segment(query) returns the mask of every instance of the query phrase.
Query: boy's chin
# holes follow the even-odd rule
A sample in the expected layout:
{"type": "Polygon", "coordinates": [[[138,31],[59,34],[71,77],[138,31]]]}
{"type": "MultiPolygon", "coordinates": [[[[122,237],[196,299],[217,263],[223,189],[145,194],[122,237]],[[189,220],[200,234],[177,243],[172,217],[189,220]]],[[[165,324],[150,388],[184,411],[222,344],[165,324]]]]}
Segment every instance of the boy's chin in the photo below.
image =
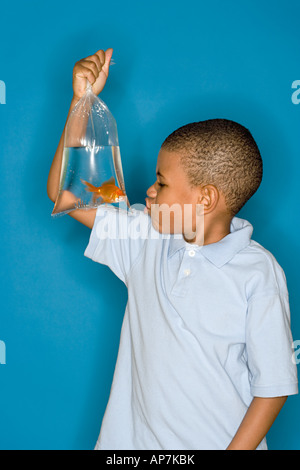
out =
{"type": "Polygon", "coordinates": [[[196,235],[194,232],[190,233],[186,233],[181,230],[175,230],[174,228],[168,227],[169,228],[163,227],[155,221],[156,220],[151,219],[153,228],[158,232],[163,235],[176,235],[184,238],[186,242],[190,243],[194,243],[196,239],[196,235]]]}
{"type": "Polygon", "coordinates": [[[153,228],[158,232],[161,234],[168,235],[183,235],[182,230],[177,230],[172,227],[169,226],[165,227],[158,223],[155,219],[151,218],[153,228]]]}
{"type": "Polygon", "coordinates": [[[172,231],[170,227],[162,227],[162,225],[152,217],[151,216],[151,220],[153,228],[158,232],[162,234],[172,234],[175,232],[173,231],[172,231]]]}

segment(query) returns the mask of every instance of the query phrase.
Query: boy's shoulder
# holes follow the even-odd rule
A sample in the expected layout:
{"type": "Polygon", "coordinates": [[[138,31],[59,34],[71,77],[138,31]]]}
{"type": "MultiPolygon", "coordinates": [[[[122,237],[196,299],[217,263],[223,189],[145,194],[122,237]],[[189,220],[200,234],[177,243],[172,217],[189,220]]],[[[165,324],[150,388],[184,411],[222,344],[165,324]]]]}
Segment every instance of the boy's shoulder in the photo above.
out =
{"type": "Polygon", "coordinates": [[[251,292],[249,292],[249,296],[261,294],[263,295],[275,293],[288,294],[285,272],[273,254],[267,249],[259,243],[252,239],[251,239],[249,244],[243,251],[246,257],[245,262],[251,276],[251,292]]]}

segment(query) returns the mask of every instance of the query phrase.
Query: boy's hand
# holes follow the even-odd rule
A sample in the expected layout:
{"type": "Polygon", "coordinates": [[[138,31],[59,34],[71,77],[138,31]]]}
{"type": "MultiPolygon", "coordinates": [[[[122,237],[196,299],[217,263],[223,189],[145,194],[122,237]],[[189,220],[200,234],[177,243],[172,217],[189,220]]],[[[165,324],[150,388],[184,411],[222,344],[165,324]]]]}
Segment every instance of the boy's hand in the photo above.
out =
{"type": "Polygon", "coordinates": [[[114,49],[110,48],[105,51],[101,50],[97,51],[94,55],[89,56],[76,62],[73,71],[73,98],[77,101],[83,96],[86,90],[86,78],[91,83],[94,94],[98,95],[104,88],[109,72],[109,66],[113,51],[114,49]]]}

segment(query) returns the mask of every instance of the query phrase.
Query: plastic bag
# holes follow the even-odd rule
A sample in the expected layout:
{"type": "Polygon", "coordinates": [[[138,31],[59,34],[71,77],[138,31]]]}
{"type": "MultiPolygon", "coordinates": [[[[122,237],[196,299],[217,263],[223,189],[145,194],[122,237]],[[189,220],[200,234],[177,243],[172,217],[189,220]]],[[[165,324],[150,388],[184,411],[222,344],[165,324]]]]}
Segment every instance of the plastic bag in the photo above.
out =
{"type": "Polygon", "coordinates": [[[95,95],[88,80],[86,92],[73,109],[66,124],[64,146],[58,195],[51,215],[54,216],[66,214],[75,209],[89,209],[97,207],[103,203],[112,204],[124,209],[130,208],[125,188],[119,145],[116,121],[104,102],[95,95]]]}

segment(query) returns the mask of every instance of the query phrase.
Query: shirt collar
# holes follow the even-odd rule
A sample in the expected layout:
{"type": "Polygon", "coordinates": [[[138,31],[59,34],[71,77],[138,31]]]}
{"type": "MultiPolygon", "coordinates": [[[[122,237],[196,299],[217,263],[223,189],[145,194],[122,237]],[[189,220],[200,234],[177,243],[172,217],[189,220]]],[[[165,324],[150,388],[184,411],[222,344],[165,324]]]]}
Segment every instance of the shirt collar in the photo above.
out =
{"type": "Polygon", "coordinates": [[[168,256],[169,258],[177,251],[182,248],[200,250],[203,255],[211,262],[218,267],[221,267],[232,259],[235,255],[237,253],[249,245],[253,230],[253,226],[247,220],[236,217],[232,218],[230,226],[230,233],[218,242],[202,246],[198,246],[195,244],[189,243],[185,241],[182,235],[178,238],[174,238],[174,235],[171,236],[169,245],[168,256]]]}

